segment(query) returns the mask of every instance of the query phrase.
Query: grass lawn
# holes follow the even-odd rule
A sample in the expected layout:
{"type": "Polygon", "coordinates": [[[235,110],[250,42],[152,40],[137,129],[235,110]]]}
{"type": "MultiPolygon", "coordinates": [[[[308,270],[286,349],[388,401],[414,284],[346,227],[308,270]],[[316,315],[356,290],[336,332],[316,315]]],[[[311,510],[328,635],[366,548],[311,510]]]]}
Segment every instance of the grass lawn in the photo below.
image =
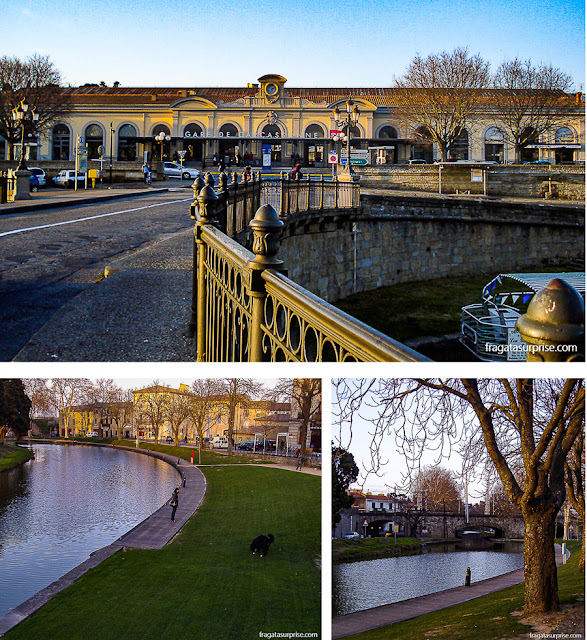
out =
{"type": "Polygon", "coordinates": [[[183,640],[245,640],[259,638],[259,632],[320,632],[320,571],[317,563],[320,552],[320,477],[275,469],[241,465],[203,468],[208,484],[204,503],[172,542],[162,550],[150,551],[136,550],[118,553],[82,577],[71,587],[59,594],[33,617],[6,634],[6,640],[103,640],[183,640]],[[262,533],[275,535],[275,541],[266,557],[252,556],[248,547],[252,539],[262,533]]]}
{"type": "MultiPolygon", "coordinates": [[[[385,334],[400,341],[426,336],[440,336],[460,332],[460,320],[461,308],[468,304],[481,302],[481,295],[483,287],[500,272],[496,271],[475,276],[453,277],[417,282],[404,283],[380,288],[355,294],[333,303],[339,308],[385,334]]],[[[525,269],[528,272],[573,271],[577,270],[563,266],[556,268],[525,269]]]]}
{"type": "MultiPolygon", "coordinates": [[[[521,611],[523,607],[523,583],[482,597],[409,620],[348,637],[357,640],[497,640],[531,632],[531,628],[518,622],[518,618],[511,615],[512,611],[521,611]]],[[[581,546],[578,542],[569,542],[568,547],[572,554],[568,563],[558,568],[559,599],[562,607],[584,600],[584,574],[580,574],[577,570],[581,546]]]]}
{"type": "Polygon", "coordinates": [[[405,555],[409,555],[420,552],[422,548],[422,544],[418,539],[398,537],[396,545],[393,537],[380,537],[376,538],[346,539],[340,539],[332,540],[332,558],[333,562],[347,562],[355,560],[363,560],[405,555]]]}
{"type": "Polygon", "coordinates": [[[29,460],[33,457],[33,453],[29,449],[22,447],[4,444],[5,445],[0,445],[0,472],[13,468],[29,460]]]}

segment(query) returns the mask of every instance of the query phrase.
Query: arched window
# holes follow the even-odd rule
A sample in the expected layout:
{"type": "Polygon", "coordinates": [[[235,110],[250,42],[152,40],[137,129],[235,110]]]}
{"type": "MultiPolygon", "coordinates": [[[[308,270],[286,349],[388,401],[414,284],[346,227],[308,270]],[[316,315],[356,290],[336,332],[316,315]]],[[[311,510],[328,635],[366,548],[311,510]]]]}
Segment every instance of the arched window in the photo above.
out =
{"type": "Polygon", "coordinates": [[[326,134],[324,128],[320,125],[316,124],[312,124],[307,127],[303,136],[307,139],[321,139],[325,138],[326,134]]]}
{"type": "Polygon", "coordinates": [[[203,130],[201,126],[195,123],[191,123],[186,125],[184,129],[183,136],[185,138],[199,138],[203,137],[203,130]]]}
{"type": "Polygon", "coordinates": [[[99,159],[100,155],[98,150],[103,144],[104,134],[101,126],[97,124],[91,124],[86,127],[84,134],[85,139],[88,150],[88,159],[99,159]]]}
{"type": "Polygon", "coordinates": [[[69,160],[70,148],[70,132],[67,126],[63,124],[58,124],[53,127],[52,134],[52,160],[69,160]]]}
{"type": "Polygon", "coordinates": [[[220,127],[219,132],[219,137],[236,137],[239,135],[239,131],[235,125],[230,123],[226,123],[220,127]]]}
{"type": "Polygon", "coordinates": [[[118,136],[118,161],[135,161],[137,158],[137,146],[136,142],[137,132],[136,128],[130,124],[126,124],[119,129],[118,136]]]}
{"type": "Polygon", "coordinates": [[[484,138],[484,158],[486,161],[502,163],[504,162],[504,136],[502,131],[496,127],[491,127],[486,132],[484,138]]]}
{"type": "Polygon", "coordinates": [[[397,130],[393,127],[388,125],[384,125],[379,131],[378,136],[379,139],[397,139],[398,135],[397,130]]]}
{"type": "Polygon", "coordinates": [[[278,125],[274,124],[268,124],[263,127],[261,134],[262,137],[273,138],[281,138],[282,133],[278,125]]]}
{"type": "Polygon", "coordinates": [[[539,153],[538,149],[534,147],[539,141],[539,135],[536,129],[530,126],[524,129],[521,134],[519,140],[519,146],[521,151],[520,156],[520,160],[523,162],[532,162],[539,159],[539,153]]]}
{"type": "Polygon", "coordinates": [[[468,133],[466,129],[461,129],[459,134],[452,143],[450,151],[450,158],[453,160],[469,160],[469,137],[468,133]]]}
{"type": "Polygon", "coordinates": [[[555,135],[555,144],[573,144],[575,141],[575,136],[571,129],[567,127],[561,127],[556,130],[555,135]]]}

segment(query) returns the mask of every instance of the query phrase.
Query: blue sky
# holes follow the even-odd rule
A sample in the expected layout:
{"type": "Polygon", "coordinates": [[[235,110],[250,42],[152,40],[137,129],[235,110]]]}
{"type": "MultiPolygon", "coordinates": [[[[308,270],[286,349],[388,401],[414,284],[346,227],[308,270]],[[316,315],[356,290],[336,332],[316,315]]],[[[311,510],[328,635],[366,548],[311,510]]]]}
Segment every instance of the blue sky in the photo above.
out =
{"type": "Polygon", "coordinates": [[[480,54],[496,68],[503,59],[517,56],[539,62],[551,63],[572,75],[577,88],[584,83],[584,3],[580,0],[486,0],[413,0],[405,3],[394,0],[289,0],[218,0],[211,2],[96,0],[86,4],[75,0],[4,0],[0,9],[1,54],[23,58],[35,53],[49,55],[69,85],[104,81],[109,85],[118,80],[123,86],[243,86],[270,72],[285,75],[290,86],[391,86],[395,74],[400,76],[416,53],[424,55],[461,46],[480,54]]]}

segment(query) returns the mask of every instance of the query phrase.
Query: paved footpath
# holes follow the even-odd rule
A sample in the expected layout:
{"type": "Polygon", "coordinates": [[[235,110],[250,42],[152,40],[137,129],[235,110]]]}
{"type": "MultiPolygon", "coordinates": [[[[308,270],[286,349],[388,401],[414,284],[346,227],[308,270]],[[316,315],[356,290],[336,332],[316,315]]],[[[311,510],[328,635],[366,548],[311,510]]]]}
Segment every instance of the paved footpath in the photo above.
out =
{"type": "MultiPolygon", "coordinates": [[[[364,632],[373,629],[409,619],[457,604],[471,600],[517,584],[524,581],[524,569],[519,570],[474,583],[469,587],[462,586],[392,604],[377,607],[333,618],[332,627],[332,636],[333,640],[364,632]]],[[[560,545],[555,545],[557,566],[563,562],[560,545]]],[[[571,555],[567,551],[567,558],[571,555]]]]}
{"type": "MultiPolygon", "coordinates": [[[[111,544],[92,553],[88,559],[8,613],[0,619],[0,636],[34,613],[58,593],[75,582],[83,574],[117,552],[134,548],[147,549],[159,549],[169,542],[194,513],[202,502],[206,489],[206,480],[204,475],[199,469],[188,462],[166,454],[144,450],[139,451],[166,461],[173,465],[181,475],[177,477],[180,490],[175,522],[170,521],[171,509],[168,502],[130,531],[111,544]],[[182,487],[185,476],[186,486],[182,487]]],[[[131,447],[117,447],[124,449],[135,449],[131,447]]],[[[90,446],[108,446],[94,444],[90,446]]]]}

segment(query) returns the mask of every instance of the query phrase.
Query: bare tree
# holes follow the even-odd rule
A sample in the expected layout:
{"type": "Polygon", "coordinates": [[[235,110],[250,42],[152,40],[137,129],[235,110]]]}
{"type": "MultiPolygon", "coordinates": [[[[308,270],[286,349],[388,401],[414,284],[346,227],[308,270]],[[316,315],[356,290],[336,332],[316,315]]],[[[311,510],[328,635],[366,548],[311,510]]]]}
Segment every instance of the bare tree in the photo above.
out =
{"type": "Polygon", "coordinates": [[[190,417],[198,435],[199,464],[201,464],[201,452],[206,430],[206,424],[216,421],[221,414],[222,406],[218,400],[219,385],[216,379],[197,379],[191,385],[190,390],[192,394],[190,406],[190,417]]]}
{"type": "Polygon", "coordinates": [[[12,112],[25,98],[30,107],[40,115],[35,125],[35,131],[29,130],[25,134],[42,134],[67,114],[69,107],[69,95],[63,90],[60,72],[55,67],[48,57],[36,54],[24,60],[4,56],[0,60],[0,135],[7,140],[10,160],[14,159],[14,144],[20,140],[19,132],[20,124],[12,119],[12,112]]]}
{"type": "Polygon", "coordinates": [[[496,115],[504,124],[503,134],[505,140],[515,148],[516,160],[521,162],[522,152],[529,144],[537,143],[541,135],[549,132],[560,126],[569,112],[569,97],[566,93],[572,85],[572,78],[564,72],[550,65],[534,66],[531,61],[515,58],[504,62],[498,67],[493,80],[494,87],[499,90],[499,99],[495,111],[496,115]]]}
{"type": "Polygon", "coordinates": [[[24,385],[26,394],[31,399],[31,408],[30,415],[31,419],[37,416],[43,415],[51,411],[53,407],[51,403],[50,392],[45,379],[23,379],[22,381],[24,385]]]}
{"type": "Polygon", "coordinates": [[[315,420],[319,421],[321,412],[321,379],[301,378],[279,380],[271,394],[274,399],[280,399],[291,403],[291,412],[294,417],[300,421],[300,445],[301,449],[300,454],[303,458],[306,452],[306,444],[308,435],[308,431],[311,421],[315,420]]]}
{"type": "Polygon", "coordinates": [[[109,409],[111,417],[117,428],[117,440],[123,440],[123,430],[126,425],[132,425],[134,413],[133,391],[129,389],[123,389],[119,388],[111,397],[109,401],[109,409]]]}
{"type": "Polygon", "coordinates": [[[376,412],[376,417],[372,418],[372,466],[377,472],[382,462],[378,452],[383,439],[392,436],[404,454],[409,465],[413,468],[418,464],[424,449],[434,446],[441,457],[448,457],[455,443],[466,441],[469,446],[483,447],[487,452],[511,501],[521,512],[524,518],[525,596],[525,614],[532,614],[558,610],[559,605],[554,547],[555,519],[565,499],[565,463],[584,427],[585,384],[582,380],[522,379],[457,380],[416,379],[368,381],[341,380],[335,384],[339,405],[336,414],[339,423],[352,423],[356,416],[348,412],[351,406],[356,412],[363,402],[369,403],[376,412]],[[519,462],[523,470],[522,483],[517,476],[514,462],[519,462]]]}
{"type": "Polygon", "coordinates": [[[185,392],[174,392],[169,395],[165,408],[165,417],[171,428],[175,446],[179,446],[179,441],[181,425],[190,417],[191,411],[192,399],[190,394],[185,392]]]}
{"type": "Polygon", "coordinates": [[[69,435],[69,423],[75,406],[87,402],[88,396],[92,386],[90,380],[83,378],[57,378],[50,381],[49,393],[50,403],[57,411],[63,431],[62,436],[68,439],[69,435]]]}
{"type": "Polygon", "coordinates": [[[159,443],[159,434],[161,427],[165,424],[170,389],[160,384],[159,380],[155,380],[150,386],[144,389],[136,391],[134,395],[135,401],[135,412],[140,418],[144,418],[155,432],[155,444],[159,443]]]}
{"type": "Polygon", "coordinates": [[[453,511],[457,511],[460,498],[460,494],[455,477],[453,472],[439,465],[428,465],[423,467],[413,480],[412,491],[414,501],[421,504],[428,511],[433,511],[445,509],[453,511]]]}
{"type": "Polygon", "coordinates": [[[399,105],[397,113],[405,122],[408,127],[426,132],[425,137],[438,144],[443,162],[449,158],[451,147],[478,115],[477,108],[484,96],[484,91],[490,84],[489,64],[478,55],[470,56],[467,48],[458,47],[452,52],[443,52],[422,57],[418,55],[413,59],[404,75],[394,80],[399,105]]]}
{"type": "Polygon", "coordinates": [[[219,388],[224,397],[224,403],[228,417],[228,446],[227,453],[231,455],[234,445],[234,432],[237,407],[248,408],[250,400],[260,396],[263,390],[263,385],[259,382],[255,380],[242,378],[231,378],[219,380],[219,388]]]}
{"type": "MultiPolygon", "coordinates": [[[[584,476],[585,454],[584,444],[585,434],[582,430],[574,443],[565,464],[565,472],[569,499],[571,504],[581,518],[583,526],[583,531],[585,531],[585,509],[584,476]]],[[[585,534],[583,534],[581,556],[579,567],[580,572],[585,572],[585,534]]]]}

